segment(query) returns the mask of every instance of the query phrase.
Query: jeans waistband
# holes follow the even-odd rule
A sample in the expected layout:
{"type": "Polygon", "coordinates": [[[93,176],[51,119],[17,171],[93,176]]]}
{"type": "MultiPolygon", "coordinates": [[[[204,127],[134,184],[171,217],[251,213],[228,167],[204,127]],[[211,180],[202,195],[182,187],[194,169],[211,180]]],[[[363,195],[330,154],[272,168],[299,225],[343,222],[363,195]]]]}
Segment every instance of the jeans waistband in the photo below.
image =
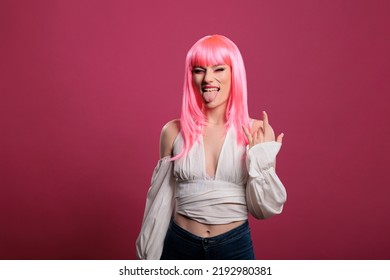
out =
{"type": "Polygon", "coordinates": [[[210,237],[201,237],[194,234],[184,229],[178,225],[173,221],[171,223],[170,227],[173,232],[183,238],[191,242],[198,244],[202,244],[207,243],[211,244],[216,243],[220,243],[233,238],[240,237],[243,235],[248,233],[250,229],[249,228],[249,224],[247,220],[243,223],[243,224],[224,233],[216,236],[210,237]]]}

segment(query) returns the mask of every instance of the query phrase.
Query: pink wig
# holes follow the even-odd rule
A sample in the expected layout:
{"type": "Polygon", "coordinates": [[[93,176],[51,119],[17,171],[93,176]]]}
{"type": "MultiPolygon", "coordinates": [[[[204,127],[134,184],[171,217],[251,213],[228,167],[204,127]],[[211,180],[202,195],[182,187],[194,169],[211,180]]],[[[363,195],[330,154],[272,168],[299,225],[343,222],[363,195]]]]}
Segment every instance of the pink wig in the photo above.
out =
{"type": "Polygon", "coordinates": [[[180,123],[181,123],[181,132],[184,139],[184,148],[182,152],[172,159],[176,159],[188,153],[194,142],[198,140],[206,123],[206,119],[202,109],[203,102],[201,96],[194,91],[193,84],[193,67],[198,66],[211,66],[225,64],[231,66],[231,88],[226,112],[227,124],[226,130],[233,124],[237,132],[237,142],[242,145],[247,145],[247,140],[242,129],[242,125],[249,127],[249,120],[247,104],[247,93],[246,74],[243,59],[237,46],[229,39],[221,35],[214,35],[204,37],[194,44],[187,54],[185,65],[185,69],[184,90],[180,123]]]}

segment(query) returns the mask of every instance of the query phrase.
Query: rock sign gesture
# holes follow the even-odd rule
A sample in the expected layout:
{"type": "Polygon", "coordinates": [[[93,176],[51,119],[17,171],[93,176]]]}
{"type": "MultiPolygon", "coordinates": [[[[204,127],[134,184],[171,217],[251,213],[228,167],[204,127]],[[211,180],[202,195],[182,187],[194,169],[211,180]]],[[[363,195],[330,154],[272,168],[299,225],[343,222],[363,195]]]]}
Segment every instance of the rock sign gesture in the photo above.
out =
{"type": "MultiPolygon", "coordinates": [[[[255,129],[254,130],[252,134],[251,134],[247,128],[243,126],[243,129],[248,141],[249,148],[251,148],[255,145],[259,143],[274,141],[275,141],[275,136],[274,132],[272,128],[269,124],[268,116],[266,112],[264,111],[262,112],[263,118],[263,124],[257,127],[259,128],[255,129]]],[[[284,134],[282,133],[280,134],[279,134],[276,140],[277,142],[282,143],[282,141],[284,134]]]]}

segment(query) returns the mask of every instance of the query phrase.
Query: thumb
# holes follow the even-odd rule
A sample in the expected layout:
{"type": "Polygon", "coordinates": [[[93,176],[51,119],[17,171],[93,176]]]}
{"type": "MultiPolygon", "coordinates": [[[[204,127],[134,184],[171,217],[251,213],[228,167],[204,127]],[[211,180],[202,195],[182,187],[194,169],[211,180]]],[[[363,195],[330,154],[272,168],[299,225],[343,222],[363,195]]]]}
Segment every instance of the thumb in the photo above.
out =
{"type": "Polygon", "coordinates": [[[280,133],[282,134],[279,134],[276,141],[280,143],[282,143],[283,137],[284,137],[284,133],[280,133]]]}

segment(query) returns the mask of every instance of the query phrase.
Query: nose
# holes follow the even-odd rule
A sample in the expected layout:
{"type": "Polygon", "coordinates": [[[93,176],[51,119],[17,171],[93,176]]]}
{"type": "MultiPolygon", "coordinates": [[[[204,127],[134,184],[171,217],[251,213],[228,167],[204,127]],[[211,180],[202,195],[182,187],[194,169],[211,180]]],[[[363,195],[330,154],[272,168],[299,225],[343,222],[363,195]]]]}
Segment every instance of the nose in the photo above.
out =
{"type": "Polygon", "coordinates": [[[213,71],[210,69],[206,69],[203,81],[204,83],[208,83],[212,82],[214,78],[213,71]]]}

